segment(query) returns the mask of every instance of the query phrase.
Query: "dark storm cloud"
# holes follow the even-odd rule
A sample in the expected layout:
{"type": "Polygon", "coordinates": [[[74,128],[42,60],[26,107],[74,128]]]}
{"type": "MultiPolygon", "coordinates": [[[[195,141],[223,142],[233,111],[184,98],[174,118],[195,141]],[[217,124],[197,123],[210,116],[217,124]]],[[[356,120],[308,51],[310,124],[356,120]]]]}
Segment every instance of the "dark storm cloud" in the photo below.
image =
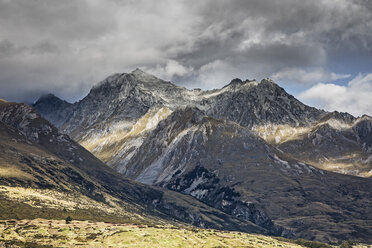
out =
{"type": "Polygon", "coordinates": [[[57,1],[35,0],[17,0],[13,1],[5,0],[1,0],[0,16],[1,24],[1,30],[7,33],[8,36],[21,38],[34,39],[38,36],[41,38],[46,37],[71,41],[75,40],[99,37],[107,32],[110,32],[115,24],[115,20],[109,16],[109,9],[105,8],[100,8],[105,2],[95,4],[94,1],[79,1],[73,0],[57,1]]]}
{"type": "Polygon", "coordinates": [[[14,44],[7,40],[4,40],[0,41],[0,58],[3,57],[11,56],[17,52],[17,50],[14,45],[14,44]]]}
{"type": "Polygon", "coordinates": [[[236,77],[260,79],[269,76],[281,81],[309,85],[347,77],[346,73],[330,71],[330,66],[333,62],[329,54],[349,54],[353,50],[365,53],[371,52],[372,36],[372,26],[371,5],[369,1],[324,0],[310,1],[284,0],[280,1],[256,0],[232,0],[178,1],[172,0],[150,1],[122,1],[74,0],[58,1],[36,0],[0,0],[0,98],[21,101],[32,101],[39,93],[52,92],[69,100],[75,100],[84,95],[92,85],[112,73],[129,71],[137,67],[141,67],[163,78],[191,87],[213,88],[221,86],[236,77]]]}
{"type": "MultiPolygon", "coordinates": [[[[285,72],[286,78],[276,78],[298,83],[304,83],[300,80],[293,80],[298,73],[291,75],[287,72],[302,70],[310,72],[305,83],[308,84],[311,80],[310,75],[317,75],[321,68],[327,68],[330,63],[328,56],[328,49],[336,50],[336,53],[343,53],[349,49],[370,50],[372,19],[370,13],[361,2],[343,1],[294,1],[290,0],[278,1],[264,1],[205,1],[191,8],[203,19],[196,28],[196,34],[191,41],[185,42],[185,50],[181,46],[174,50],[174,43],[166,51],[171,59],[178,61],[187,67],[191,67],[195,70],[182,78],[184,83],[193,82],[193,86],[201,85],[206,88],[213,87],[218,87],[234,76],[262,78],[268,76],[278,75],[281,71],[285,72]],[[200,75],[200,68],[216,61],[221,65],[214,69],[225,70],[225,74],[216,79],[213,75],[217,72],[203,70],[204,75],[200,75]],[[211,80],[205,81],[208,73],[212,74],[211,80]]],[[[335,78],[331,72],[324,71],[322,77],[315,76],[314,80],[321,78],[326,81],[335,78]]],[[[341,72],[340,77],[344,76],[341,72]]]]}

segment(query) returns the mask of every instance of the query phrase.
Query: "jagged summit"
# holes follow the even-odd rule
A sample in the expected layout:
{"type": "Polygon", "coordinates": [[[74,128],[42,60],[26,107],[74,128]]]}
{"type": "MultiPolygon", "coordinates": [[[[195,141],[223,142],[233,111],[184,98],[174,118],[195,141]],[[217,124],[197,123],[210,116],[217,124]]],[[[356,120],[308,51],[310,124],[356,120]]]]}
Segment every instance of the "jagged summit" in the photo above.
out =
{"type": "Polygon", "coordinates": [[[44,117],[55,125],[55,126],[60,127],[64,121],[63,120],[68,118],[72,111],[73,104],[61,99],[53,94],[45,94],[40,97],[32,106],[36,108],[40,114],[44,116],[44,117]]]}
{"type": "Polygon", "coordinates": [[[228,84],[222,87],[222,89],[229,87],[239,87],[244,85],[248,85],[248,84],[256,86],[259,84],[268,85],[279,87],[272,79],[268,78],[262,79],[261,82],[259,82],[255,79],[251,80],[247,79],[243,81],[243,80],[239,78],[235,78],[228,84]]]}
{"type": "Polygon", "coordinates": [[[14,103],[8,103],[0,105],[0,122],[1,122],[19,130],[20,134],[21,133],[31,141],[37,143],[44,139],[48,139],[49,135],[53,133],[57,135],[63,135],[47,121],[40,116],[40,114],[35,111],[35,109],[28,105],[23,103],[22,104],[14,103]]]}
{"type": "Polygon", "coordinates": [[[32,105],[42,104],[47,103],[58,104],[62,102],[65,103],[70,104],[72,104],[68,102],[64,100],[63,100],[55,95],[51,93],[46,94],[42,95],[35,101],[36,102],[32,105]]]}
{"type": "Polygon", "coordinates": [[[347,124],[351,124],[358,118],[356,118],[352,115],[348,113],[344,112],[343,112],[334,111],[327,114],[322,118],[318,121],[320,122],[324,122],[332,119],[341,121],[347,124]]]}
{"type": "Polygon", "coordinates": [[[223,87],[224,88],[228,87],[229,86],[237,85],[241,85],[245,83],[239,78],[236,78],[234,79],[228,84],[223,87]]]}
{"type": "Polygon", "coordinates": [[[272,80],[273,79],[268,78],[265,78],[261,80],[261,83],[265,83],[278,85],[272,80]]]}
{"type": "Polygon", "coordinates": [[[104,89],[108,87],[113,87],[120,88],[127,84],[132,85],[137,85],[141,86],[145,88],[149,88],[169,86],[178,87],[170,82],[160,79],[155,76],[144,71],[138,68],[129,73],[116,73],[109,76],[100,82],[93,86],[91,92],[96,92],[104,89]]]}
{"type": "Polygon", "coordinates": [[[46,93],[48,94],[44,94],[40,96],[36,102],[44,100],[55,99],[61,99],[59,98],[53,94],[51,93],[46,93]]]}
{"type": "Polygon", "coordinates": [[[137,73],[142,74],[149,74],[147,73],[142,70],[138,68],[137,68],[135,69],[130,73],[135,74],[137,73]]]}
{"type": "Polygon", "coordinates": [[[153,82],[164,82],[164,81],[151,74],[148,73],[138,68],[137,68],[130,73],[132,75],[138,80],[142,82],[152,83],[153,82]]]}
{"type": "Polygon", "coordinates": [[[258,83],[255,79],[253,80],[249,80],[247,79],[244,81],[239,78],[234,78],[229,84],[225,85],[222,89],[230,88],[231,89],[236,89],[242,86],[247,85],[252,85],[256,86],[258,83]]]}

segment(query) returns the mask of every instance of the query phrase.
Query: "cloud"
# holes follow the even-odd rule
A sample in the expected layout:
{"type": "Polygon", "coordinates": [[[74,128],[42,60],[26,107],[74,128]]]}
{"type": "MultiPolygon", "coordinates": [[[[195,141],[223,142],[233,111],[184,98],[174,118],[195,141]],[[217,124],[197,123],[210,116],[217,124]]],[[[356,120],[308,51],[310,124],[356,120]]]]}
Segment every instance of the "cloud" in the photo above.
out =
{"type": "MultiPolygon", "coordinates": [[[[334,74],[310,68],[329,68],[325,65],[334,63],[328,54],[337,54],[341,60],[357,60],[357,56],[350,58],[350,54],[372,54],[372,8],[370,2],[361,0],[309,1],[285,0],[281,1],[263,0],[208,0],[204,1],[184,0],[139,1],[97,0],[73,0],[59,1],[37,0],[0,0],[0,97],[10,100],[25,101],[32,101],[42,92],[52,92],[68,100],[75,100],[83,97],[92,85],[113,73],[130,71],[140,66],[159,76],[185,86],[208,88],[220,87],[236,77],[258,79],[277,74],[284,78],[296,73],[305,81],[310,73],[324,83],[325,79],[351,73],[334,74]],[[298,68],[298,73],[287,68],[298,68]]],[[[342,71],[342,66],[336,71],[342,71]]]]}
{"type": "Polygon", "coordinates": [[[162,79],[167,80],[171,80],[175,78],[176,77],[181,77],[193,71],[193,68],[189,67],[186,67],[178,62],[174,60],[170,60],[164,65],[158,65],[154,68],[144,68],[144,70],[162,79]]]}
{"type": "Polygon", "coordinates": [[[348,112],[356,116],[360,116],[364,114],[372,115],[372,73],[364,75],[359,74],[345,86],[338,85],[330,83],[326,84],[320,83],[303,92],[299,95],[299,99],[304,101],[305,103],[331,111],[337,110],[338,111],[348,112]]]}
{"type": "Polygon", "coordinates": [[[221,60],[216,60],[204,65],[199,69],[198,76],[197,80],[199,88],[204,88],[202,89],[211,88],[220,88],[232,79],[232,78],[226,75],[231,74],[232,74],[233,69],[231,65],[221,60]]]}
{"type": "Polygon", "coordinates": [[[286,83],[310,85],[318,83],[322,83],[339,80],[340,79],[346,79],[352,76],[349,74],[337,74],[333,72],[329,72],[321,68],[317,68],[310,70],[305,70],[301,68],[286,68],[283,70],[275,73],[270,77],[275,80],[286,83]]]}

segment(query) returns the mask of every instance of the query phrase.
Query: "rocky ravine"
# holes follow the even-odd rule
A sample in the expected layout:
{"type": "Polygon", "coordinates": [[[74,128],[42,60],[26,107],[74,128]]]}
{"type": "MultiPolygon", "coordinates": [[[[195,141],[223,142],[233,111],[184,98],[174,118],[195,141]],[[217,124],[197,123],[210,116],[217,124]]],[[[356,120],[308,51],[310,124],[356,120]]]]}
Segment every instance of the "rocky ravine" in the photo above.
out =
{"type": "Polygon", "coordinates": [[[209,91],[189,90],[158,79],[138,69],[131,73],[116,74],[97,84],[83,100],[71,105],[62,105],[60,100],[54,96],[43,97],[33,105],[40,113],[56,123],[62,131],[70,135],[99,158],[124,175],[146,184],[157,185],[187,194],[230,215],[253,222],[267,228],[274,227],[269,217],[277,223],[294,230],[297,237],[327,241],[346,239],[371,240],[372,215],[368,210],[372,207],[371,180],[324,171],[321,169],[368,177],[371,173],[371,118],[367,116],[357,118],[345,113],[330,113],[304,105],[269,79],[265,79],[260,82],[236,79],[222,89],[209,91]],[[66,114],[58,115],[45,106],[55,106],[66,114]]]}

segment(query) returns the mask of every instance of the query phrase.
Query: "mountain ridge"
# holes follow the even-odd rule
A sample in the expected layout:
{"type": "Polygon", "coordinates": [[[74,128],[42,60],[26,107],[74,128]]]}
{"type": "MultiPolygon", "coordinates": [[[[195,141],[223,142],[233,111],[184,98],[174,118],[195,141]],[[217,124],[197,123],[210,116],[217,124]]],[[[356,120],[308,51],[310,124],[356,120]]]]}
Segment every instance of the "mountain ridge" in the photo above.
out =
{"type": "MultiPolygon", "coordinates": [[[[203,111],[209,116],[219,119],[227,119],[235,122],[242,126],[246,126],[255,130],[260,137],[277,140],[279,144],[286,139],[282,134],[274,135],[278,132],[290,133],[298,133],[334,118],[338,122],[345,122],[349,125],[358,119],[347,113],[333,112],[328,112],[310,107],[302,103],[287,93],[273,81],[267,78],[263,79],[260,83],[255,80],[245,80],[235,79],[222,88],[208,91],[196,90],[190,90],[162,80],[138,69],[130,73],[121,73],[114,74],[94,86],[86,97],[72,105],[66,105],[61,110],[59,106],[52,111],[41,105],[49,105],[41,98],[34,105],[42,115],[51,121],[81,144],[91,143],[91,136],[107,135],[107,130],[120,126],[128,133],[145,114],[165,106],[171,111],[189,106],[197,107],[203,111]],[[282,125],[290,125],[284,131],[282,125]],[[71,114],[58,114],[62,112],[71,114]]],[[[366,165],[358,161],[367,161],[369,152],[364,149],[363,153],[354,160],[351,175],[369,176],[368,166],[372,169],[372,164],[366,165]]],[[[141,143],[141,139],[133,139],[126,154],[130,156],[133,150],[141,143]]],[[[131,158],[124,156],[121,163],[117,157],[115,161],[103,160],[115,167],[131,158]]],[[[316,166],[322,162],[320,157],[313,160],[304,161],[316,166]]],[[[323,168],[330,169],[339,172],[343,171],[336,166],[323,168]]],[[[361,138],[356,135],[354,142],[360,142],[361,138]]],[[[90,150],[98,150],[89,144],[90,150]]],[[[334,164],[339,164],[339,160],[335,159],[334,164]]],[[[350,168],[350,163],[344,165],[350,168]]],[[[348,169],[343,172],[348,173],[348,169]]]]}

